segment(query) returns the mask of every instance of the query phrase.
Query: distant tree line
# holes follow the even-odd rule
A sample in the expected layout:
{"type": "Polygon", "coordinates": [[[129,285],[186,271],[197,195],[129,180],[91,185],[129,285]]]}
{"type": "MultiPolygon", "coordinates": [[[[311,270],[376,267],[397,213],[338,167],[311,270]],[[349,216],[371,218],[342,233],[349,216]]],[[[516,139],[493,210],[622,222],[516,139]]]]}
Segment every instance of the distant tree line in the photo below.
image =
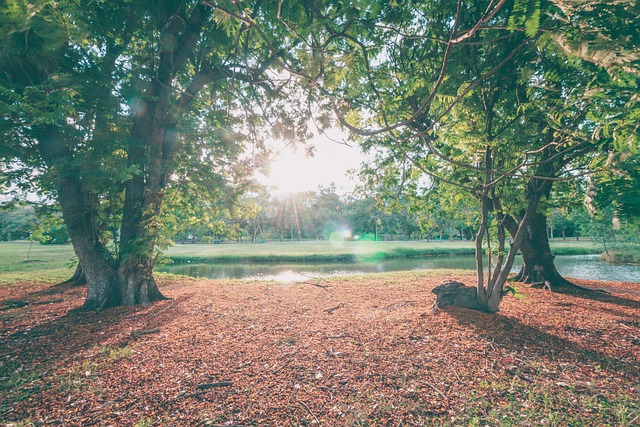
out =
{"type": "MultiPolygon", "coordinates": [[[[322,187],[314,191],[277,195],[260,186],[255,186],[228,209],[206,200],[193,200],[180,206],[174,205],[164,213],[162,232],[171,243],[199,243],[287,241],[308,240],[369,240],[380,241],[403,240],[474,240],[479,217],[470,215],[469,204],[471,200],[444,194],[440,188],[425,189],[425,195],[418,199],[390,199],[382,190],[378,193],[339,195],[334,186],[322,187]]],[[[557,197],[567,203],[562,206],[547,206],[547,234],[550,239],[590,239],[603,243],[605,248],[640,244],[640,224],[635,217],[621,215],[612,205],[591,213],[575,192],[572,200],[557,197]]],[[[68,234],[59,214],[54,208],[23,205],[6,208],[0,212],[0,241],[31,240],[46,244],[68,243],[68,234]]]]}

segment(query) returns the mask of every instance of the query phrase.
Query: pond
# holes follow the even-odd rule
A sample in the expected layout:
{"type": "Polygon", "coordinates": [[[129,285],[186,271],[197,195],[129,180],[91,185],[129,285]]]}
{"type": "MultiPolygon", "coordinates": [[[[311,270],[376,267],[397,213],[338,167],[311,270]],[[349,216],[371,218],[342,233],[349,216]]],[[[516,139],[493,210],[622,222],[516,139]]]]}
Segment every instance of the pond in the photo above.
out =
{"type": "MultiPolygon", "coordinates": [[[[373,262],[331,263],[303,263],[295,264],[261,263],[252,264],[248,263],[228,264],[219,263],[197,264],[179,264],[165,265],[156,269],[159,271],[196,277],[219,278],[250,278],[281,281],[300,281],[308,278],[382,272],[439,269],[456,269],[475,270],[475,260],[473,256],[435,256],[431,257],[391,259],[373,262]]],[[[600,261],[599,255],[576,255],[572,256],[556,256],[556,266],[563,276],[582,279],[605,280],[631,282],[640,282],[640,265],[612,264],[600,261]]],[[[519,267],[520,259],[518,258],[514,267],[516,271],[519,267]]]]}

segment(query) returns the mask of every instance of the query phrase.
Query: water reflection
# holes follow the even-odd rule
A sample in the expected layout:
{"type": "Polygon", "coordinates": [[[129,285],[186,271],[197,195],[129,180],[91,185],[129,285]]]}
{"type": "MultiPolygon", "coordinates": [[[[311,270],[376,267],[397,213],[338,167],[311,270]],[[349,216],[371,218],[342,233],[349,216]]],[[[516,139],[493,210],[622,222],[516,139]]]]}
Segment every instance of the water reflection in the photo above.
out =
{"type": "MultiPolygon", "coordinates": [[[[160,271],[197,277],[218,278],[257,278],[282,282],[294,282],[307,280],[314,277],[358,274],[391,271],[401,271],[439,269],[456,269],[475,270],[475,261],[473,256],[436,256],[438,257],[393,259],[367,263],[363,262],[345,263],[287,264],[179,264],[162,266],[156,270],[160,271]]],[[[625,265],[604,263],[600,260],[598,255],[578,255],[576,256],[556,256],[556,265],[560,273],[567,277],[598,280],[605,280],[635,282],[640,282],[640,266],[634,265],[625,265]]],[[[519,258],[514,269],[519,268],[519,258]]]]}

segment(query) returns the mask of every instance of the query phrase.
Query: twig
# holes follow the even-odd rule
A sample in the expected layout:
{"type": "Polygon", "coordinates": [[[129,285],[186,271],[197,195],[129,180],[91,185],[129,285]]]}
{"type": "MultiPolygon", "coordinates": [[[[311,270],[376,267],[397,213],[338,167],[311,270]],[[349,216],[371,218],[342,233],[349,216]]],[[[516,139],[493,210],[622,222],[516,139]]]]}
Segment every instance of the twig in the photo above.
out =
{"type": "Polygon", "coordinates": [[[388,310],[394,308],[398,308],[406,306],[410,306],[415,305],[418,301],[413,300],[411,301],[407,301],[400,303],[396,303],[388,305],[385,308],[384,306],[384,310],[388,310]]]}
{"type": "MultiPolygon", "coordinates": [[[[281,366],[276,369],[273,369],[271,373],[275,374],[283,369],[288,366],[289,366],[289,360],[288,360],[284,362],[286,363],[281,364],[281,366]]],[[[298,352],[300,350],[295,350],[294,352],[283,355],[278,358],[278,362],[288,357],[295,356],[298,352]]],[[[275,368],[275,365],[272,367],[275,368]]],[[[276,364],[278,363],[276,360],[276,364]]]]}
{"type": "Polygon", "coordinates": [[[451,370],[454,372],[454,373],[457,379],[460,383],[464,385],[465,384],[460,378],[456,370],[454,369],[451,370]]]}
{"type": "Polygon", "coordinates": [[[212,388],[226,387],[230,387],[234,384],[230,381],[222,381],[220,382],[208,383],[200,384],[195,388],[198,390],[204,390],[212,388]]]}
{"type": "Polygon", "coordinates": [[[174,306],[175,301],[176,300],[172,299],[170,300],[170,304],[166,307],[162,309],[155,313],[147,319],[147,324],[154,318],[160,314],[168,310],[174,306]]]}
{"type": "Polygon", "coordinates": [[[320,423],[318,419],[314,413],[311,410],[304,402],[300,401],[299,401],[307,410],[313,417],[318,424],[320,423]]]}
{"type": "MultiPolygon", "coordinates": [[[[306,281],[304,282],[300,282],[302,283],[311,285],[325,289],[330,287],[332,286],[327,285],[323,285],[319,284],[319,282],[314,283],[312,282],[306,281]]],[[[301,275],[310,279],[318,280],[317,279],[317,277],[310,276],[306,274],[302,273],[298,273],[301,275]]]]}
{"type": "Polygon", "coordinates": [[[333,314],[334,311],[344,306],[344,303],[341,303],[337,305],[337,306],[329,308],[324,310],[324,312],[326,312],[330,314],[333,314]]]}
{"type": "Polygon", "coordinates": [[[425,381],[422,381],[422,383],[430,387],[438,393],[442,398],[446,400],[447,399],[443,393],[433,385],[425,381]]]}
{"type": "Polygon", "coordinates": [[[131,335],[135,337],[141,336],[144,335],[152,334],[160,332],[161,330],[158,326],[157,328],[153,328],[151,329],[134,332],[131,335]]]}
{"type": "Polygon", "coordinates": [[[318,283],[314,283],[306,281],[305,282],[301,282],[299,283],[306,284],[314,286],[325,289],[332,287],[328,285],[322,285],[318,283]]]}

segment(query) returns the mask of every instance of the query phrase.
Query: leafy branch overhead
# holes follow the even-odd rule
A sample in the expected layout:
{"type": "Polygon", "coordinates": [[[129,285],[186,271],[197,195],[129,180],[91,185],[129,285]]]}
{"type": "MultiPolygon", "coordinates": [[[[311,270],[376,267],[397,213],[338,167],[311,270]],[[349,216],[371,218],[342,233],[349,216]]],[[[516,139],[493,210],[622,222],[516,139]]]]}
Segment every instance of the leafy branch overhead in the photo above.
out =
{"type": "MultiPolygon", "coordinates": [[[[398,178],[397,197],[424,197],[429,188],[453,186],[476,198],[480,233],[489,243],[492,226],[503,243],[507,224],[516,250],[527,226],[550,197],[554,185],[602,172],[610,154],[638,153],[638,44],[636,4],[537,0],[442,1],[319,1],[154,0],[146,2],[44,1],[8,0],[0,8],[0,74],[1,186],[35,192],[57,202],[89,285],[85,309],[146,303],[163,298],[153,279],[153,264],[178,222],[171,212],[179,205],[192,220],[234,216],[234,204],[248,190],[253,172],[267,165],[270,138],[283,138],[292,144],[340,125],[376,157],[376,169],[398,178]],[[187,207],[195,199],[207,199],[199,206],[187,207]]],[[[512,255],[504,256],[505,270],[496,269],[486,281],[501,289],[512,255]]],[[[481,270],[477,285],[485,286],[481,270]]]]}

